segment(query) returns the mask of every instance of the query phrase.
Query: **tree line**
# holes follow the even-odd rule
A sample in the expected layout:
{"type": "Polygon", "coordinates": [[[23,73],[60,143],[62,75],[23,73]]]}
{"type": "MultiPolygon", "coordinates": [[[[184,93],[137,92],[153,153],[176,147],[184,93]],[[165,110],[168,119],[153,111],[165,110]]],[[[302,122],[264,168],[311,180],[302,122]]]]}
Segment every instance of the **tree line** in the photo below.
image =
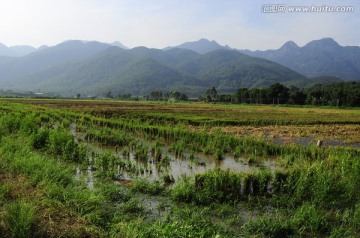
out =
{"type": "MultiPolygon", "coordinates": [[[[216,88],[214,87],[209,88],[204,94],[197,99],[189,98],[186,94],[176,91],[166,92],[158,91],[154,91],[143,97],[144,100],[155,101],[182,101],[197,100],[207,102],[234,103],[235,104],[271,104],[276,105],[280,104],[299,105],[331,106],[344,107],[360,107],[360,82],[343,82],[326,85],[319,84],[309,88],[303,88],[301,89],[294,86],[287,87],[279,83],[277,83],[265,88],[238,88],[234,94],[219,94],[216,88]]],[[[139,100],[139,97],[133,98],[131,94],[120,94],[114,97],[109,91],[104,97],[126,100],[139,100]]]]}
{"type": "Polygon", "coordinates": [[[188,101],[188,97],[186,94],[178,92],[179,91],[173,91],[165,93],[164,93],[160,91],[153,91],[148,95],[144,96],[145,101],[146,100],[157,101],[166,101],[170,100],[177,101],[188,101]]]}
{"type": "Polygon", "coordinates": [[[304,105],[329,106],[354,107],[360,107],[360,82],[342,82],[340,83],[335,83],[327,85],[316,85],[310,88],[302,89],[293,86],[287,87],[279,83],[274,84],[266,88],[254,88],[250,89],[246,88],[238,88],[234,94],[218,94],[215,87],[208,89],[204,95],[200,99],[207,102],[220,102],[242,104],[281,104],[304,105]]]}

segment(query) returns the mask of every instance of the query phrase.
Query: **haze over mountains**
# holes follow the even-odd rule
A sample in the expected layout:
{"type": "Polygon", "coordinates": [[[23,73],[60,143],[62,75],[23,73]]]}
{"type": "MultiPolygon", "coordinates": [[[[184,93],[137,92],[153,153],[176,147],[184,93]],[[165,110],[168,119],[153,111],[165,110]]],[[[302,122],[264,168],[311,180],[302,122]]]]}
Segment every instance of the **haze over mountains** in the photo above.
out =
{"type": "Polygon", "coordinates": [[[316,40],[309,43],[302,47],[297,46],[293,41],[286,42],[279,50],[255,51],[240,51],[246,54],[267,59],[279,63],[309,77],[316,77],[325,75],[338,77],[344,80],[360,80],[360,47],[356,46],[350,46],[344,47],[339,45],[337,42],[330,38],[325,38],[320,40],[316,40]]]}
{"type": "Polygon", "coordinates": [[[178,46],[162,49],[151,49],[144,47],[129,49],[119,42],[107,43],[79,41],[67,41],[52,47],[42,47],[17,56],[0,53],[0,88],[7,89],[48,92],[69,96],[79,93],[83,95],[102,95],[110,91],[115,95],[121,93],[130,93],[134,95],[145,95],[153,91],[164,91],[178,90],[193,96],[201,95],[208,88],[214,86],[222,93],[231,93],[240,87],[265,87],[277,82],[289,85],[305,86],[316,83],[342,81],[338,78],[349,80],[360,80],[360,47],[343,47],[339,45],[332,39],[325,39],[311,42],[303,47],[299,47],[293,42],[288,42],[278,50],[260,51],[242,51],[232,49],[228,46],[223,46],[214,41],[201,39],[198,41],[185,43],[178,46]],[[313,77],[318,76],[337,76],[312,79],[305,76],[313,77]]]}
{"type": "Polygon", "coordinates": [[[5,45],[1,43],[0,44],[0,56],[16,57],[20,57],[31,53],[37,50],[37,49],[31,46],[25,46],[27,45],[21,46],[16,46],[8,47],[5,45]]]}
{"type": "Polygon", "coordinates": [[[167,47],[163,50],[168,50],[172,48],[176,48],[187,49],[194,51],[200,54],[208,53],[208,52],[220,49],[226,49],[230,50],[231,48],[227,45],[223,46],[219,44],[215,41],[210,41],[206,39],[203,38],[199,40],[192,42],[186,42],[180,45],[173,47],[167,47]]]}

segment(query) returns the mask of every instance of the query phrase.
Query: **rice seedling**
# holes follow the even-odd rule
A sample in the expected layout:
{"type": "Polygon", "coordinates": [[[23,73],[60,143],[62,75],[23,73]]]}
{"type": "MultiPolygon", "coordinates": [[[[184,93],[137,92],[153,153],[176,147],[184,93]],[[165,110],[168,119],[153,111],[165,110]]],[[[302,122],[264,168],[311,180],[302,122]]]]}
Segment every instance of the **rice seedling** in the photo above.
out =
{"type": "Polygon", "coordinates": [[[221,150],[221,149],[217,149],[219,150],[216,150],[215,155],[215,159],[220,160],[224,159],[223,158],[223,156],[224,152],[222,151],[221,150]]]}
{"type": "Polygon", "coordinates": [[[167,173],[165,174],[164,174],[161,176],[163,181],[164,181],[165,184],[171,184],[175,183],[175,180],[173,176],[167,173]]]}
{"type": "Polygon", "coordinates": [[[290,237],[296,234],[296,232],[289,219],[281,213],[277,212],[274,216],[267,214],[265,214],[259,218],[253,221],[251,221],[245,225],[245,230],[247,231],[248,235],[261,234],[266,237],[271,237],[275,238],[280,237],[290,237]]]}
{"type": "Polygon", "coordinates": [[[162,194],[165,190],[165,189],[162,183],[158,180],[151,182],[150,182],[145,179],[137,179],[131,182],[130,189],[135,192],[140,192],[153,195],[158,195],[162,194]]]}
{"type": "Polygon", "coordinates": [[[181,202],[191,202],[195,200],[196,196],[196,192],[194,184],[191,180],[190,177],[181,177],[179,181],[172,187],[171,192],[171,198],[176,201],[181,202]]]}
{"type": "Polygon", "coordinates": [[[252,165],[259,164],[260,162],[256,156],[251,156],[249,157],[247,162],[252,165]]]}
{"type": "Polygon", "coordinates": [[[1,206],[6,203],[6,202],[16,198],[12,195],[13,185],[8,183],[2,184],[1,182],[0,185],[0,206],[1,206]]]}
{"type": "Polygon", "coordinates": [[[170,166],[170,163],[172,159],[167,155],[165,155],[160,161],[160,166],[166,166],[164,167],[169,166],[170,166]]]}
{"type": "Polygon", "coordinates": [[[286,181],[288,177],[288,172],[284,171],[277,170],[276,172],[275,170],[274,177],[272,183],[272,192],[275,193],[279,193],[284,190],[284,189],[286,185],[286,181]]]}
{"type": "Polygon", "coordinates": [[[31,137],[31,142],[30,142],[33,148],[38,149],[42,149],[47,147],[49,143],[49,138],[50,130],[46,128],[45,129],[41,129],[36,133],[34,133],[31,137]]]}
{"type": "Polygon", "coordinates": [[[22,238],[33,237],[39,235],[39,231],[36,225],[38,219],[40,219],[36,217],[36,206],[33,204],[23,200],[18,200],[18,201],[11,203],[7,205],[3,219],[3,221],[7,230],[6,235],[10,237],[22,238]]]}
{"type": "Polygon", "coordinates": [[[141,144],[137,145],[134,153],[134,157],[135,159],[140,160],[147,161],[148,159],[148,150],[147,146],[145,146],[141,144]]]}
{"type": "Polygon", "coordinates": [[[145,211],[145,207],[143,205],[140,201],[141,200],[134,198],[132,198],[127,201],[120,204],[120,210],[125,213],[141,213],[145,211]]]}
{"type": "Polygon", "coordinates": [[[302,231],[304,235],[313,235],[321,233],[325,233],[321,231],[323,230],[327,230],[327,226],[325,218],[321,215],[314,205],[306,204],[304,204],[296,210],[291,220],[294,226],[298,228],[296,229],[302,231]]]}

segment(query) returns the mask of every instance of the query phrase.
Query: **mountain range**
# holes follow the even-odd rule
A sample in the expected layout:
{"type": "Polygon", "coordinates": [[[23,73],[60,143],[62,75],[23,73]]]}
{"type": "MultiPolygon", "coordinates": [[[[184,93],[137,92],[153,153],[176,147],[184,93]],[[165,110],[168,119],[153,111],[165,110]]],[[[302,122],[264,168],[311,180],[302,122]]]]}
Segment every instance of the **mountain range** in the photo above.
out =
{"type": "Polygon", "coordinates": [[[24,45],[20,46],[16,46],[8,47],[5,45],[1,43],[0,44],[0,56],[16,57],[20,57],[31,53],[37,50],[37,49],[31,46],[24,45]]]}
{"type": "Polygon", "coordinates": [[[276,50],[254,51],[242,50],[241,52],[249,55],[266,59],[276,62],[309,77],[328,76],[332,76],[340,78],[344,80],[360,80],[360,47],[356,46],[348,46],[344,47],[339,45],[336,41],[330,38],[324,38],[324,39],[312,41],[302,47],[300,47],[293,41],[286,42],[281,48],[276,50]]]}
{"type": "Polygon", "coordinates": [[[342,79],[349,80],[359,79],[360,59],[359,47],[342,47],[330,38],[312,42],[303,47],[299,47],[293,42],[288,42],[278,50],[260,51],[237,50],[203,38],[198,41],[185,43],[178,46],[161,49],[152,49],[144,47],[137,47],[130,49],[118,42],[109,44],[105,43],[84,41],[67,41],[52,47],[42,47],[22,56],[12,57],[5,55],[0,56],[0,88],[5,89],[51,92],[69,96],[79,93],[83,95],[102,95],[110,91],[114,94],[127,93],[134,95],[145,95],[153,91],[166,91],[177,90],[192,96],[202,95],[209,87],[215,86],[222,93],[231,93],[240,87],[264,87],[278,82],[287,85],[292,85],[303,87],[316,83],[338,82],[342,79]],[[334,77],[317,77],[319,76],[336,76],[334,77]]]}

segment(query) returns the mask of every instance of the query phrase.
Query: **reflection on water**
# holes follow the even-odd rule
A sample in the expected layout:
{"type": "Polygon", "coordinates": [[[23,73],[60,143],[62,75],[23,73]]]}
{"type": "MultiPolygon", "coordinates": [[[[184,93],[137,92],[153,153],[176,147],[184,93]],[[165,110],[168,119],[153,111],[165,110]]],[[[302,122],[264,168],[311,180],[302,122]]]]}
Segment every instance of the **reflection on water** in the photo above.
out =
{"type": "Polygon", "coordinates": [[[83,171],[78,167],[76,173],[75,178],[79,179],[82,177],[86,182],[87,188],[94,189],[94,175],[96,167],[96,154],[110,154],[117,159],[113,164],[111,170],[115,173],[114,177],[120,180],[133,180],[139,178],[144,178],[149,181],[162,180],[165,176],[171,180],[178,181],[180,177],[185,176],[193,177],[197,173],[202,173],[217,167],[234,171],[243,172],[250,172],[262,169],[269,169],[274,171],[276,167],[276,163],[273,159],[255,158],[260,161],[254,165],[254,163],[248,164],[249,159],[244,157],[236,158],[228,154],[223,156],[221,160],[216,159],[212,156],[202,153],[195,153],[185,152],[181,155],[176,157],[169,147],[165,145],[161,147],[161,158],[157,160],[150,150],[152,143],[138,139],[139,144],[146,148],[147,154],[146,159],[135,159],[136,144],[133,148],[128,148],[129,152],[124,155],[121,152],[121,148],[106,146],[99,143],[91,143],[83,139],[83,133],[76,132],[76,124],[72,123],[70,126],[71,133],[83,143],[88,149],[88,167],[83,171]]]}
{"type": "Polygon", "coordinates": [[[87,171],[86,183],[88,188],[91,189],[95,188],[94,187],[94,183],[93,178],[94,178],[93,171],[91,167],[92,166],[88,166],[87,171]]]}
{"type": "Polygon", "coordinates": [[[87,187],[88,188],[92,190],[93,188],[94,190],[94,172],[91,165],[89,165],[83,172],[80,167],[81,166],[77,166],[75,174],[75,179],[78,180],[85,179],[85,183],[87,187]]]}
{"type": "Polygon", "coordinates": [[[127,157],[118,152],[112,147],[105,146],[95,143],[86,144],[96,153],[110,153],[116,156],[122,162],[118,164],[116,170],[116,177],[121,180],[132,180],[138,178],[145,178],[150,181],[158,180],[163,178],[163,176],[168,176],[176,181],[183,176],[193,176],[197,173],[202,173],[213,168],[217,167],[234,171],[243,172],[247,172],[256,171],[262,169],[269,169],[274,171],[276,167],[275,161],[271,159],[259,159],[260,162],[256,164],[249,164],[247,158],[236,158],[226,154],[222,160],[215,159],[211,156],[201,153],[185,153],[181,156],[175,156],[166,145],[162,149],[162,158],[166,157],[167,162],[157,161],[151,154],[149,150],[147,160],[135,159],[134,152],[130,151],[127,157]]]}

